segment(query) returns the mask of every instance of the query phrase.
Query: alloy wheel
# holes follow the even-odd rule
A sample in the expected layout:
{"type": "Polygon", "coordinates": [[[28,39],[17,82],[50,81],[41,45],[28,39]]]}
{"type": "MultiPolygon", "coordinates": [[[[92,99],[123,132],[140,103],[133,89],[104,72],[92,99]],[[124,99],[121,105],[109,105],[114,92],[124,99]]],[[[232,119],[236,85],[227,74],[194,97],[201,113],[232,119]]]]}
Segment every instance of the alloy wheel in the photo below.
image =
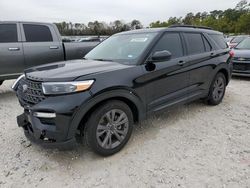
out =
{"type": "Polygon", "coordinates": [[[223,96],[224,95],[225,85],[224,81],[222,77],[218,77],[215,81],[213,88],[213,92],[212,94],[215,101],[219,101],[223,96]]]}
{"type": "Polygon", "coordinates": [[[118,109],[112,109],[103,115],[98,124],[96,132],[96,136],[99,146],[100,146],[105,149],[113,149],[119,146],[123,141],[125,139],[128,132],[129,126],[129,122],[127,114],[123,111],[118,109]]]}

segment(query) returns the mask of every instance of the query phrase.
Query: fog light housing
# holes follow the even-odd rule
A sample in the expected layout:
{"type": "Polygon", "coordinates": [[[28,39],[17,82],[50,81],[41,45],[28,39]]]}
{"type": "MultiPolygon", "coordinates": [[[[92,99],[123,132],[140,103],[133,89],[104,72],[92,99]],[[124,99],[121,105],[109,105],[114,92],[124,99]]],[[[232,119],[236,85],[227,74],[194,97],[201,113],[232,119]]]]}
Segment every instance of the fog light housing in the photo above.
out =
{"type": "Polygon", "coordinates": [[[34,112],[33,115],[34,116],[38,118],[46,118],[51,119],[52,118],[56,118],[56,113],[42,112],[34,112]]]}

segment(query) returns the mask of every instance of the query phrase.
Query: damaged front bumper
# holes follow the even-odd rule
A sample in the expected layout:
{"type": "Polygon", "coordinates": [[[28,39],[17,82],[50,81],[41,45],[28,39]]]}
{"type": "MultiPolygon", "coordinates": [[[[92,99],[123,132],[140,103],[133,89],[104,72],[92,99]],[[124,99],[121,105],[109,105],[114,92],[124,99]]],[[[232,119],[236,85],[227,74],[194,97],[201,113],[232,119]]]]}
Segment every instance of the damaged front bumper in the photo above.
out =
{"type": "Polygon", "coordinates": [[[43,124],[39,118],[33,116],[30,111],[26,110],[25,111],[25,112],[17,117],[17,120],[18,126],[23,128],[25,136],[32,142],[40,145],[47,148],[56,148],[62,150],[66,150],[74,148],[78,145],[75,137],[69,140],[62,140],[63,135],[60,131],[56,130],[55,126],[51,124],[43,124]]]}

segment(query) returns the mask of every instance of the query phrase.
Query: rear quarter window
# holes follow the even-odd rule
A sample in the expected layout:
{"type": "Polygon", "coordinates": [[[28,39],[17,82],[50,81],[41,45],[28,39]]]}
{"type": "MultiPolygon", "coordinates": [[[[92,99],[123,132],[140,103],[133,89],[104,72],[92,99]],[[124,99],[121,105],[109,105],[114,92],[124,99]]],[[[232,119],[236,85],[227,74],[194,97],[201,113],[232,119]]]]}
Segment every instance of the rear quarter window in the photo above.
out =
{"type": "Polygon", "coordinates": [[[7,43],[18,42],[17,29],[17,25],[15,24],[0,24],[0,43],[7,43]]]}
{"type": "Polygon", "coordinates": [[[227,45],[225,40],[223,36],[224,35],[213,34],[209,34],[209,35],[218,46],[219,47],[222,49],[224,49],[228,48],[228,45],[227,45]]]}
{"type": "Polygon", "coordinates": [[[51,32],[49,28],[50,27],[48,27],[44,25],[40,25],[24,24],[23,26],[26,39],[26,42],[52,42],[53,40],[51,32]]]}

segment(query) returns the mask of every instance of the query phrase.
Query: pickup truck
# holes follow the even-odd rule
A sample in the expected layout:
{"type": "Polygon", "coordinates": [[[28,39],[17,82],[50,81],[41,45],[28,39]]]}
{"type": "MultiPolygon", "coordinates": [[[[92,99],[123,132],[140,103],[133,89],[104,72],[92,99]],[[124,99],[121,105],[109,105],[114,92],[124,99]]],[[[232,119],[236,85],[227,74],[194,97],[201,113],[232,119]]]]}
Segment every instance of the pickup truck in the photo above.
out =
{"type": "Polygon", "coordinates": [[[60,34],[56,26],[56,25],[48,23],[26,22],[0,22],[0,86],[4,80],[17,78],[27,68],[39,65],[48,63],[68,60],[79,59],[83,58],[90,50],[96,46],[99,42],[63,42],[60,34]]]}

